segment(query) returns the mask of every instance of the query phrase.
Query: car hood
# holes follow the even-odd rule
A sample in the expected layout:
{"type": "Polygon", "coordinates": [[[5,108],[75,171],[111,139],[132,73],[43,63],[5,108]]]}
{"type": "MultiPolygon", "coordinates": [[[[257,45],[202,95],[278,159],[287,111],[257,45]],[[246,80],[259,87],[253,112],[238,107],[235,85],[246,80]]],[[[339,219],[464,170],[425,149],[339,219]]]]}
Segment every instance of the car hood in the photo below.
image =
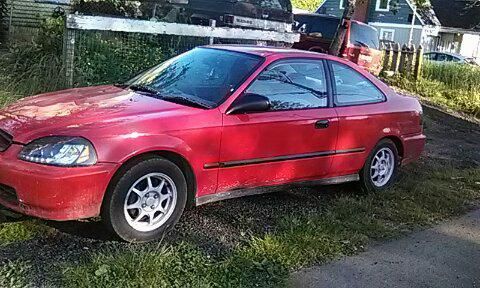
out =
{"type": "MultiPolygon", "coordinates": [[[[5,108],[0,111],[0,129],[10,134],[15,142],[24,144],[40,137],[55,135],[65,135],[79,133],[83,129],[123,124],[127,125],[140,118],[151,117],[158,117],[163,114],[181,113],[181,111],[190,110],[194,108],[168,102],[113,86],[99,86],[61,91],[25,98],[5,108]]],[[[73,137],[82,135],[69,135],[73,137]]]]}

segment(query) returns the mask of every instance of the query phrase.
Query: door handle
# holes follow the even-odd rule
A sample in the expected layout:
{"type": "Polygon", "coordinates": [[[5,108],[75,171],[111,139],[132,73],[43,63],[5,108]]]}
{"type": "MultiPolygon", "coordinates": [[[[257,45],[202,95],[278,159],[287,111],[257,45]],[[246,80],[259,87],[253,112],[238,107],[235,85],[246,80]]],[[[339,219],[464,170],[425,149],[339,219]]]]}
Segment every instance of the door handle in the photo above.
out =
{"type": "Polygon", "coordinates": [[[315,129],[325,129],[329,127],[329,120],[317,120],[319,121],[315,122],[315,129]]]}

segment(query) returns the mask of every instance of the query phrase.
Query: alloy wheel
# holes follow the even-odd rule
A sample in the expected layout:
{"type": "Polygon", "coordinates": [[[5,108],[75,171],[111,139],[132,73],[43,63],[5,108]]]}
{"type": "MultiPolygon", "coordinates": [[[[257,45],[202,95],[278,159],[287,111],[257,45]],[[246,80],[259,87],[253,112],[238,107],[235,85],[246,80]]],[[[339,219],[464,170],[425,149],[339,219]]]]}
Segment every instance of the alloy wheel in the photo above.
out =
{"type": "Polygon", "coordinates": [[[150,173],[140,178],[132,185],[127,194],[124,204],[124,212],[125,218],[131,227],[138,231],[145,232],[153,231],[163,225],[170,217],[174,211],[177,200],[177,189],[175,184],[170,177],[162,173],[150,173]]]}
{"type": "Polygon", "coordinates": [[[378,187],[382,187],[388,183],[393,174],[395,167],[395,163],[394,152],[389,148],[386,147],[379,150],[375,155],[372,161],[370,169],[370,177],[374,186],[378,187]]]}

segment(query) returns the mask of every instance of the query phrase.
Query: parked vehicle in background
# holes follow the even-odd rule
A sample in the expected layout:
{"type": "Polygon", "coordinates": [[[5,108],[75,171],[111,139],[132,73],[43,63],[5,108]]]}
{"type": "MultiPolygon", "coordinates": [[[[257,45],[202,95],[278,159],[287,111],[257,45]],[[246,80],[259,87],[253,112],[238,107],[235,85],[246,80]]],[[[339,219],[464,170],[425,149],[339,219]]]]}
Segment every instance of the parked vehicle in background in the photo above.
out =
{"type": "Polygon", "coordinates": [[[440,62],[449,62],[461,64],[480,65],[474,58],[470,57],[466,57],[459,54],[446,52],[427,52],[429,53],[424,53],[424,56],[425,60],[429,61],[440,62]]]}
{"type": "Polygon", "coordinates": [[[207,0],[162,0],[164,1],[149,2],[143,3],[143,9],[147,14],[152,12],[152,16],[161,21],[193,24],[202,25],[210,25],[210,20],[215,20],[217,26],[229,26],[278,31],[283,32],[291,32],[293,20],[292,7],[290,0],[219,0],[215,1],[207,0]]]}
{"type": "Polygon", "coordinates": [[[271,191],[267,187],[305,183],[330,184],[359,181],[365,192],[382,192],[391,187],[395,181],[399,167],[417,159],[424,149],[425,141],[422,125],[422,108],[417,99],[396,94],[391,88],[351,62],[330,55],[289,49],[234,45],[197,48],[166,61],[122,85],[73,89],[25,98],[0,111],[0,204],[22,213],[51,220],[69,220],[101,216],[107,227],[125,241],[140,242],[158,239],[178,221],[187,204],[200,205],[220,200],[271,191]]]}
{"type": "MultiPolygon", "coordinates": [[[[347,31],[345,39],[340,52],[340,57],[347,59],[372,72],[376,73],[381,70],[382,53],[379,46],[378,30],[372,26],[353,20],[347,22],[347,31]]],[[[293,29],[301,33],[301,38],[299,42],[294,44],[292,48],[323,53],[327,53],[332,42],[341,19],[333,16],[310,13],[294,14],[295,25],[293,29]]]]}

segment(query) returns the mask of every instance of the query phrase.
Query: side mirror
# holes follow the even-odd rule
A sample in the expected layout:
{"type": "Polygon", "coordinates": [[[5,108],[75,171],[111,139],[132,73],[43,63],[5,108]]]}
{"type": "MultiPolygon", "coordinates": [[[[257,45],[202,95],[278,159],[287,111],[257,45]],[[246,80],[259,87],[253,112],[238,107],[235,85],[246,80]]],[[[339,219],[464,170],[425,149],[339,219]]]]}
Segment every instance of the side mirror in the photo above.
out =
{"type": "Polygon", "coordinates": [[[271,105],[269,99],[264,96],[257,94],[247,93],[242,95],[232,103],[226,114],[237,114],[251,112],[260,112],[269,110],[271,105]]]}

